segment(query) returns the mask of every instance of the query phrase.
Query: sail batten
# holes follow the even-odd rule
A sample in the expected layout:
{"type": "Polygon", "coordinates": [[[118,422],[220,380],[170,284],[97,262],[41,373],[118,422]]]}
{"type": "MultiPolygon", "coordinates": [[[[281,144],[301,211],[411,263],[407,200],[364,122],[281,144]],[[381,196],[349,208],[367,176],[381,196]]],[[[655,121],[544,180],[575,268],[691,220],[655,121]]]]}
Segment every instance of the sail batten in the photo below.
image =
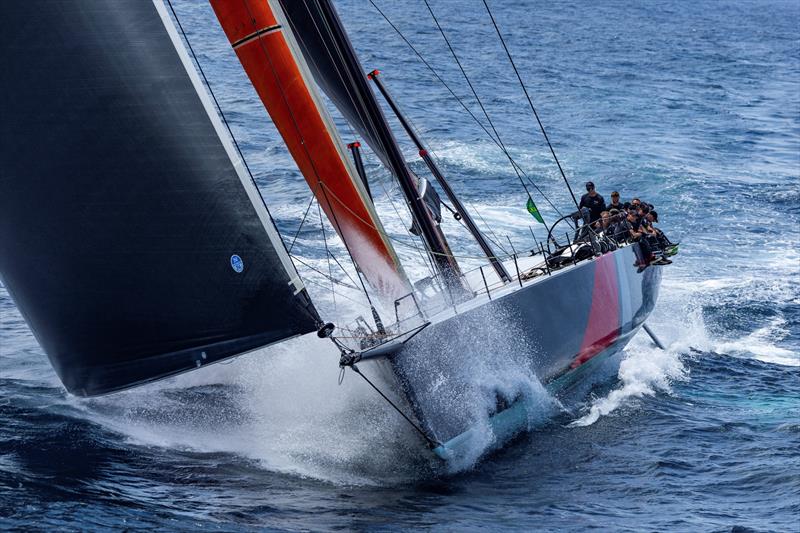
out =
{"type": "Polygon", "coordinates": [[[0,126],[0,277],[68,390],[83,397],[106,393],[184,372],[316,329],[320,319],[291,262],[256,186],[247,174],[160,0],[34,0],[0,3],[0,50],[5,74],[0,79],[0,97],[6,106],[0,126]],[[29,39],[31,21],[49,30],[29,39]]]}

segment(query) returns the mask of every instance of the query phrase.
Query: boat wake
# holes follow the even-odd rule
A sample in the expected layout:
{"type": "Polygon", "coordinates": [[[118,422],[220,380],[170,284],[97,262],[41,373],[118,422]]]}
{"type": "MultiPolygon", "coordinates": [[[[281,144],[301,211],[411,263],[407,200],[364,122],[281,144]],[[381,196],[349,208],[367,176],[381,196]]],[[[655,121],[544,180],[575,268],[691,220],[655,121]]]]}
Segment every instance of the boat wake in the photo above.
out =
{"type": "Polygon", "coordinates": [[[338,386],[338,353],[326,342],[305,335],[281,346],[260,351],[225,364],[218,364],[162,382],[104,397],[85,400],[68,397],[67,401],[91,420],[125,436],[131,445],[152,446],[193,452],[231,454],[231,462],[242,459],[268,471],[325,481],[340,485],[362,485],[406,482],[429,475],[434,461],[418,451],[420,444],[399,416],[365,384],[351,374],[338,386]]]}
{"type": "Polygon", "coordinates": [[[698,281],[677,277],[666,281],[658,308],[649,321],[668,348],[664,351],[655,348],[644,332],[639,333],[625,349],[618,376],[619,384],[604,396],[591,400],[569,427],[587,426],[640,398],[661,392],[669,394],[673,383],[690,377],[688,366],[692,359],[708,353],[790,367],[800,366],[800,354],[781,346],[790,336],[792,327],[780,311],[752,331],[732,329],[744,304],[755,308],[764,301],[789,305],[797,303],[798,287],[791,277],[796,270],[797,255],[782,254],[778,258],[770,257],[764,266],[770,271],[763,274],[755,270],[746,275],[731,277],[709,278],[698,281]],[[673,317],[683,317],[676,321],[673,317]]]}
{"type": "Polygon", "coordinates": [[[681,360],[682,351],[670,345],[666,350],[661,350],[649,344],[649,339],[643,337],[643,333],[635,338],[625,350],[618,374],[619,384],[606,395],[591,402],[587,412],[569,424],[572,428],[592,425],[602,417],[608,415],[624,405],[637,398],[654,395],[658,392],[671,392],[671,381],[687,378],[687,370],[681,360]]]}

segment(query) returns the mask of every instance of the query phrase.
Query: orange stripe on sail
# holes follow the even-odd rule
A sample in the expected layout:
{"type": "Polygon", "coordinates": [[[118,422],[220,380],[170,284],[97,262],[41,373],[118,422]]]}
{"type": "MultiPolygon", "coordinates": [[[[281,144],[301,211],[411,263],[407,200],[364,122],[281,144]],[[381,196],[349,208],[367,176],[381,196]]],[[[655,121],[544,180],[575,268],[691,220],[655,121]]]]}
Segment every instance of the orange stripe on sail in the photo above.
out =
{"type": "Polygon", "coordinates": [[[303,59],[295,55],[268,1],[228,0],[210,0],[220,22],[240,61],[300,170],[370,285],[387,297],[395,298],[407,294],[410,289],[392,247],[382,232],[382,228],[356,175],[346,161],[336,133],[329,128],[325,113],[312,92],[316,88],[303,75],[303,70],[299,64],[303,59]]]}

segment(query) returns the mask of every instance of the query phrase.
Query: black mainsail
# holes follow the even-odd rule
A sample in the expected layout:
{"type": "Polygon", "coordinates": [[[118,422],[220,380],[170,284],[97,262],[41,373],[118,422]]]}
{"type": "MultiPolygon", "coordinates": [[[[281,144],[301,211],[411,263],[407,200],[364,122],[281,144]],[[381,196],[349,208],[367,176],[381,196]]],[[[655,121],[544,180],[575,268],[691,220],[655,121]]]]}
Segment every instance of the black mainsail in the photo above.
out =
{"type": "Polygon", "coordinates": [[[4,107],[0,128],[0,276],[70,393],[86,396],[106,393],[185,371],[315,329],[320,320],[291,262],[255,186],[244,170],[160,0],[28,0],[0,3],[0,99],[4,107]]]}

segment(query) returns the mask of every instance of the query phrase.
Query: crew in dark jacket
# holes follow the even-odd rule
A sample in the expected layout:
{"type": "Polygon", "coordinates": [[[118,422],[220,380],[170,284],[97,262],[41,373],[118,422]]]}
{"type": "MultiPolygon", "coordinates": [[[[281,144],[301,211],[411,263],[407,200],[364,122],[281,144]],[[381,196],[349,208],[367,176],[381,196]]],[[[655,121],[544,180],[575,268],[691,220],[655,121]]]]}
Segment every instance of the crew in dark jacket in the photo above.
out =
{"type": "Polygon", "coordinates": [[[611,211],[612,209],[616,209],[620,210],[624,209],[624,204],[620,200],[620,195],[618,191],[613,191],[611,194],[611,203],[607,205],[607,210],[611,211]]]}
{"type": "Polygon", "coordinates": [[[586,187],[587,193],[582,196],[579,206],[579,208],[588,208],[590,211],[590,222],[594,222],[600,219],[601,213],[607,208],[603,197],[596,192],[594,184],[591,181],[586,183],[586,187]]]}

